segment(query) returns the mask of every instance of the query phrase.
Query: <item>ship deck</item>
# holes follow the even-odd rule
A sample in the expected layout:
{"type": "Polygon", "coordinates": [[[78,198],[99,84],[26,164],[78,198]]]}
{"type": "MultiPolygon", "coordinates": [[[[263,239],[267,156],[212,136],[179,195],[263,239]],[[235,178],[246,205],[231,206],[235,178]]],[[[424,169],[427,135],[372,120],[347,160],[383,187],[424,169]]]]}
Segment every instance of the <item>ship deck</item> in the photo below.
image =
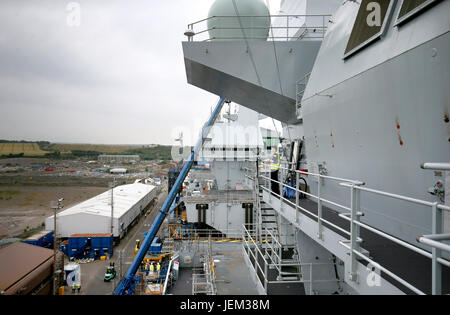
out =
{"type": "MultiPolygon", "coordinates": [[[[216,281],[217,295],[258,295],[256,285],[250,277],[248,268],[242,255],[242,246],[241,242],[223,242],[220,241],[212,243],[213,256],[215,261],[216,281]]],[[[192,280],[195,270],[192,268],[180,268],[179,273],[179,277],[174,286],[169,290],[169,294],[178,295],[192,295],[192,280]]]]}
{"type": "MultiPolygon", "coordinates": [[[[248,266],[245,262],[243,255],[241,242],[214,242],[212,246],[214,261],[215,259],[216,283],[217,295],[259,295],[257,285],[251,277],[248,266]]],[[[192,268],[180,268],[179,277],[174,286],[170,289],[168,293],[174,295],[192,295],[192,280],[195,270],[192,268]]],[[[284,283],[279,284],[268,284],[268,295],[305,295],[304,286],[300,283],[284,283]]],[[[268,275],[269,282],[275,280],[278,275],[277,270],[269,270],[268,275]]],[[[263,264],[262,257],[258,257],[260,264],[263,264]]]]}

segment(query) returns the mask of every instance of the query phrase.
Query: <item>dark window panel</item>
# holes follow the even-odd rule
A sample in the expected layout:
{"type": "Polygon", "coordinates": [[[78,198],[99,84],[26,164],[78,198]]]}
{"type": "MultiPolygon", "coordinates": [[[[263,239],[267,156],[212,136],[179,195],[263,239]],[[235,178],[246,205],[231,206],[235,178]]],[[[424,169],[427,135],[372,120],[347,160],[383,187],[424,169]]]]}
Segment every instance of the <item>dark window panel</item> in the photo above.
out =
{"type": "Polygon", "coordinates": [[[406,20],[429,7],[429,5],[436,3],[441,0],[404,0],[402,4],[402,6],[400,10],[397,23],[400,23],[406,20]]]}
{"type": "Polygon", "coordinates": [[[379,37],[381,35],[388,18],[391,5],[394,0],[362,0],[347,46],[345,52],[345,58],[379,37]],[[373,3],[378,4],[380,9],[379,12],[379,22],[375,26],[373,23],[375,15],[376,9],[374,9],[373,3]],[[369,25],[368,21],[372,22],[369,25]]]}

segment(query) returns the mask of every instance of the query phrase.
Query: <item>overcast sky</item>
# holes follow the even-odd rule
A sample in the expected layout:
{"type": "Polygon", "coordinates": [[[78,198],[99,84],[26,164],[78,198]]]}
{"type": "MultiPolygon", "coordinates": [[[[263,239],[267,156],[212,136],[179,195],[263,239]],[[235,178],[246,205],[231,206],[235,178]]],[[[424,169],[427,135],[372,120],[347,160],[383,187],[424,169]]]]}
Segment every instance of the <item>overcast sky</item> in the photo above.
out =
{"type": "MultiPolygon", "coordinates": [[[[213,0],[79,0],[81,17],[79,26],[68,26],[78,21],[70,18],[74,11],[67,10],[70,1],[54,0],[0,0],[0,139],[107,144],[174,144],[173,138],[180,128],[192,130],[195,134],[209,114],[218,97],[187,83],[181,43],[185,38],[183,34],[189,23],[206,17],[213,0]]],[[[279,0],[272,0],[271,6],[274,11],[279,0]]],[[[191,142],[188,135],[185,142],[191,142]]]]}

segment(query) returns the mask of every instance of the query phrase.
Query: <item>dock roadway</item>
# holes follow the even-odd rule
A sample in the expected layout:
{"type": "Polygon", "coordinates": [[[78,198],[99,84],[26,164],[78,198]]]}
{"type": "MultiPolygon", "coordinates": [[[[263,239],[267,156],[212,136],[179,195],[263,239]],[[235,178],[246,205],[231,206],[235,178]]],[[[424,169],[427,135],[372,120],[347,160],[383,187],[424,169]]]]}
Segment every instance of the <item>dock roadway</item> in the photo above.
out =
{"type": "MultiPolygon", "coordinates": [[[[158,211],[161,207],[167,197],[167,182],[163,182],[161,186],[163,191],[159,194],[157,204],[150,209],[147,216],[142,218],[130,231],[125,238],[123,238],[118,246],[114,248],[114,254],[111,260],[103,261],[97,261],[90,263],[80,265],[81,271],[81,290],[80,295],[111,295],[120,278],[120,269],[124,275],[132,263],[134,256],[135,242],[137,238],[142,241],[144,237],[144,233],[148,231],[154,220],[158,211]],[[115,262],[115,267],[118,274],[116,277],[115,281],[108,282],[104,282],[104,274],[111,261],[115,262]],[[119,252],[122,252],[122,268],[120,268],[119,255],[120,256],[119,252]]],[[[70,287],[65,287],[65,295],[73,295],[70,287]]]]}

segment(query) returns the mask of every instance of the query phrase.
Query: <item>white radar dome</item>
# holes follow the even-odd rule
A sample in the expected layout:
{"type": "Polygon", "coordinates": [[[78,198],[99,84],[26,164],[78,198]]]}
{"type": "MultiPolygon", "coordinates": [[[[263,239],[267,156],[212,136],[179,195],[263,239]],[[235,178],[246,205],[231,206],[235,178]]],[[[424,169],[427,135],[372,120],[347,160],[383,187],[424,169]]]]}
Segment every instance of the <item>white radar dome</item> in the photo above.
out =
{"type": "Polygon", "coordinates": [[[216,0],[211,7],[208,16],[208,27],[211,41],[223,41],[244,40],[245,37],[249,40],[259,40],[266,41],[269,35],[270,22],[270,13],[265,3],[261,0],[216,0]]]}

